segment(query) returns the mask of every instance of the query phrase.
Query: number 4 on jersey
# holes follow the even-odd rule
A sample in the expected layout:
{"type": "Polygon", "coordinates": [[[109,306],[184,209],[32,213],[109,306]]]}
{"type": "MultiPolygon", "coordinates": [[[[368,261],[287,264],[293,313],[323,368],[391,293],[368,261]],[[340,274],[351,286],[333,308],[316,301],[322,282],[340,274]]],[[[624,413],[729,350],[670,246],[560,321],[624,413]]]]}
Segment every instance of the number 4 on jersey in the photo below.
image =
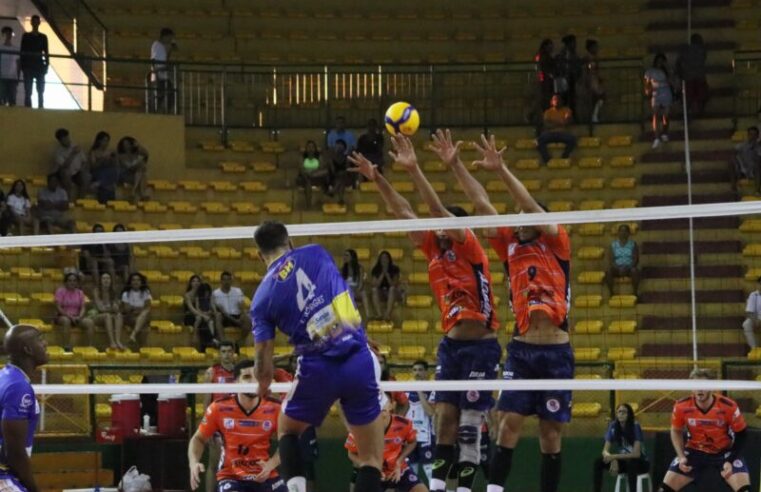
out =
{"type": "Polygon", "coordinates": [[[304,311],[308,301],[314,294],[316,287],[311,280],[303,270],[300,268],[296,270],[297,293],[297,303],[299,311],[304,311]]]}

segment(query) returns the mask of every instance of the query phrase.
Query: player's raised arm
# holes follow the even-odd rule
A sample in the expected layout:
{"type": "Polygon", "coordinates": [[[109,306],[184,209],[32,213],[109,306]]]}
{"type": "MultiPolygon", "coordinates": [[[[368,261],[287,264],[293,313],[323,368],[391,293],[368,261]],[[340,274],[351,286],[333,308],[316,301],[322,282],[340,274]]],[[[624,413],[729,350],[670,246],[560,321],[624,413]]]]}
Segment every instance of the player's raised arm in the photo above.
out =
{"type": "MultiPolygon", "coordinates": [[[[428,205],[431,216],[436,217],[455,217],[443,204],[430,183],[419,167],[414,147],[409,138],[401,134],[391,137],[392,145],[394,150],[389,152],[389,155],[408,172],[416,188],[424,202],[428,205]]],[[[446,231],[451,238],[459,242],[465,241],[465,230],[456,229],[446,231]]]]}
{"type": "MultiPolygon", "coordinates": [[[[522,183],[508,168],[504,161],[502,154],[504,149],[498,150],[493,136],[488,140],[482,137],[482,143],[484,146],[477,145],[477,149],[481,152],[483,158],[472,163],[477,167],[496,172],[500,178],[507,186],[510,195],[522,212],[531,213],[547,213],[533,197],[522,183]]],[[[542,231],[551,235],[556,235],[558,232],[558,226],[554,224],[539,226],[542,231]]]]}
{"type": "MultiPolygon", "coordinates": [[[[353,152],[348,158],[350,162],[357,167],[349,169],[360,174],[370,181],[375,183],[386,205],[397,218],[402,219],[416,219],[417,217],[408,200],[396,191],[381,173],[377,171],[377,166],[373,164],[361,154],[357,152],[353,152]]],[[[413,232],[408,234],[412,241],[417,245],[422,244],[423,240],[423,233],[419,232],[413,232]]]]}

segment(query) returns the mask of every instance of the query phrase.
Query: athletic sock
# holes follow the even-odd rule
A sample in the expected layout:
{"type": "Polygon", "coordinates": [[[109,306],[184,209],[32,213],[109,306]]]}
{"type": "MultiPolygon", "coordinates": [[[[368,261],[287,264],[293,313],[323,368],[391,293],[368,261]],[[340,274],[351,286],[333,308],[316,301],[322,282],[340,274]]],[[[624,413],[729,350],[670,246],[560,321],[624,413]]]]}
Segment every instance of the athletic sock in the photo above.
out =
{"type": "Polygon", "coordinates": [[[561,466],[561,453],[542,453],[542,458],[540,476],[541,492],[557,492],[560,480],[561,466]]]}
{"type": "Polygon", "coordinates": [[[448,445],[436,444],[434,451],[434,459],[432,473],[432,477],[430,485],[431,492],[440,492],[446,490],[446,480],[455,457],[455,445],[448,445]]]}
{"type": "Polygon", "coordinates": [[[470,492],[474,482],[477,470],[477,466],[475,463],[467,462],[460,462],[458,465],[458,481],[457,492],[470,492]]]}
{"type": "MultiPolygon", "coordinates": [[[[494,485],[499,486],[501,491],[504,488],[505,482],[511,470],[512,459],[513,455],[513,449],[501,446],[498,446],[495,450],[490,464],[488,481],[490,485],[494,485]]],[[[494,492],[490,490],[489,492],[494,492]]]]}
{"type": "Polygon", "coordinates": [[[306,481],[301,449],[299,443],[299,436],[292,434],[285,434],[280,438],[279,443],[278,450],[281,460],[280,470],[290,487],[291,480],[295,480],[293,483],[297,485],[303,482],[303,488],[295,489],[299,492],[305,491],[306,481]]]}
{"type": "Polygon", "coordinates": [[[307,492],[306,485],[306,477],[293,477],[295,478],[288,479],[286,483],[287,488],[289,492],[293,491],[294,492],[307,492]]]}
{"type": "Polygon", "coordinates": [[[370,466],[363,466],[359,468],[354,488],[355,492],[381,492],[381,472],[377,468],[370,466]]]}

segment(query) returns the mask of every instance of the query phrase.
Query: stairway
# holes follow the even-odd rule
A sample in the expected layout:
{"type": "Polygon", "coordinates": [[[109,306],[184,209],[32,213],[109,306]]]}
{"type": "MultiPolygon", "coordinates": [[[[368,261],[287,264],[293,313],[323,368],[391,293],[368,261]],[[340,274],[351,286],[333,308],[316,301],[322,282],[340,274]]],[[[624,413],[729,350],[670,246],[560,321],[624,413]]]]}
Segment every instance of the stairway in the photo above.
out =
{"type": "Polygon", "coordinates": [[[40,453],[32,455],[32,465],[36,482],[41,491],[51,492],[66,489],[94,488],[95,486],[110,487],[114,485],[114,474],[112,470],[102,468],[101,455],[97,452],[89,451],[85,452],[58,452],[40,453]]]}

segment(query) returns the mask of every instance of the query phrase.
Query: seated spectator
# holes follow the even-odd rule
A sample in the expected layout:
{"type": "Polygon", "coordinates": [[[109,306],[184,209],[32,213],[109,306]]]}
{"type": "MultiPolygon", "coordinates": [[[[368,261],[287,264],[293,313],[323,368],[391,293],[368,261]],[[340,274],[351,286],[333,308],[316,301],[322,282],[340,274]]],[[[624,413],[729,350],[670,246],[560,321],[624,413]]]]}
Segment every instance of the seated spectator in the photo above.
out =
{"type": "Polygon", "coordinates": [[[198,275],[192,275],[188,282],[184,296],[184,325],[192,327],[192,332],[197,335],[199,351],[204,353],[206,348],[212,346],[219,346],[219,341],[215,331],[215,327],[214,314],[211,299],[212,291],[208,283],[203,282],[202,278],[198,275]]]}
{"type": "MultiPolygon", "coordinates": [[[[133,269],[133,259],[131,247],[129,243],[114,243],[106,245],[109,251],[109,256],[113,263],[116,276],[113,280],[119,279],[123,284],[127,284],[130,273],[133,269]]],[[[126,232],[125,226],[121,224],[115,224],[111,232],[126,232]]]]}
{"type": "Polygon", "coordinates": [[[92,346],[94,333],[94,325],[91,319],[84,317],[86,304],[85,296],[83,292],[79,287],[79,278],[76,273],[71,272],[64,274],[64,285],[58,288],[55,292],[54,298],[57,312],[56,319],[56,324],[62,329],[62,340],[65,351],[71,351],[71,328],[76,327],[83,328],[86,332],[88,345],[92,346]]]}
{"type": "Polygon", "coordinates": [[[118,182],[118,168],[116,160],[116,155],[113,151],[109,149],[110,136],[107,132],[101,131],[96,134],[96,136],[88,155],[88,162],[91,171],[93,184],[98,202],[103,203],[116,199],[116,189],[118,182]]]}
{"type": "Polygon", "coordinates": [[[743,330],[747,343],[751,350],[757,347],[757,345],[754,330],[760,326],[761,326],[761,276],[757,280],[757,287],[748,297],[746,305],[746,318],[742,325],[743,330]]]}
{"type": "Polygon", "coordinates": [[[335,128],[330,130],[327,135],[327,139],[326,141],[328,149],[335,149],[336,143],[339,140],[343,140],[346,145],[346,152],[348,153],[355,149],[357,144],[355,135],[352,131],[346,129],[345,118],[342,116],[337,116],[335,120],[335,128]]]}
{"type": "Polygon", "coordinates": [[[129,339],[129,343],[138,348],[145,344],[149,330],[151,317],[151,306],[152,296],[145,276],[139,273],[131,273],[126,284],[122,291],[121,298],[121,308],[124,318],[124,325],[132,329],[129,339]]]}
{"type": "Polygon", "coordinates": [[[355,180],[355,174],[348,171],[350,164],[347,157],[346,150],[346,143],[339,139],[333,149],[329,151],[330,159],[329,167],[330,175],[330,184],[332,191],[337,197],[340,205],[345,205],[344,196],[346,187],[352,187],[355,180]]]}
{"type": "Polygon", "coordinates": [[[359,137],[357,144],[357,151],[367,158],[371,162],[376,165],[379,172],[383,173],[383,167],[385,158],[384,151],[384,140],[383,135],[379,129],[376,119],[369,119],[367,131],[359,137]]]}
{"type": "Polygon", "coordinates": [[[624,403],[618,406],[615,420],[609,426],[605,436],[605,442],[601,457],[596,459],[594,466],[594,492],[602,492],[602,475],[604,470],[608,470],[611,475],[616,477],[620,474],[626,474],[628,482],[628,491],[637,491],[637,475],[649,473],[650,466],[645,453],[643,432],[638,422],[636,422],[633,409],[629,404],[624,403]],[[610,453],[614,447],[616,453],[610,453]]]}
{"type": "Polygon", "coordinates": [[[122,138],[118,143],[117,148],[117,158],[119,174],[118,182],[122,184],[127,184],[131,186],[132,199],[135,203],[149,198],[146,193],[147,179],[147,163],[149,159],[149,154],[147,150],[139,144],[135,138],[127,136],[122,138]]]}
{"type": "Polygon", "coordinates": [[[343,264],[341,268],[341,272],[342,276],[351,290],[354,299],[362,304],[365,315],[365,321],[371,320],[370,311],[370,304],[365,283],[366,275],[363,267],[360,265],[356,251],[353,249],[346,249],[343,255],[343,264]]]}
{"type": "Polygon", "coordinates": [[[761,194],[761,143],[759,143],[759,130],[757,126],[752,126],[747,129],[746,141],[740,143],[735,146],[735,155],[729,163],[730,176],[732,183],[732,189],[736,192],[739,179],[753,179],[755,184],[755,191],[757,195],[761,194]]]}
{"type": "Polygon", "coordinates": [[[220,277],[220,286],[212,292],[212,308],[214,312],[215,320],[215,325],[218,329],[219,333],[223,334],[224,327],[234,327],[240,329],[240,342],[244,341],[250,333],[251,329],[251,322],[246,311],[245,305],[246,299],[241,289],[232,285],[233,279],[233,274],[225,270],[220,277]]]}
{"type": "Polygon", "coordinates": [[[311,209],[312,203],[312,187],[318,185],[322,188],[325,194],[329,193],[330,169],[322,159],[318,150],[315,142],[310,140],[306,144],[302,164],[300,168],[298,181],[304,188],[306,207],[311,209]]]}
{"type": "Polygon", "coordinates": [[[376,317],[387,321],[391,320],[394,307],[398,301],[403,301],[404,295],[404,290],[400,282],[400,268],[393,263],[393,259],[388,251],[382,251],[379,255],[371,273],[373,304],[376,317]]]}
{"type": "Polygon", "coordinates": [[[590,121],[594,124],[599,123],[600,119],[599,115],[605,100],[605,90],[599,70],[599,44],[597,40],[591,39],[586,40],[586,49],[587,53],[583,60],[583,70],[582,74],[583,86],[589,100],[588,106],[591,111],[590,121]]]}
{"type": "Polygon", "coordinates": [[[567,103],[573,118],[575,118],[577,109],[576,104],[576,84],[581,75],[581,60],[577,53],[577,40],[575,35],[570,34],[563,37],[561,41],[563,46],[555,58],[555,69],[554,92],[560,94],[567,103]]]}
{"type": "Polygon", "coordinates": [[[5,201],[7,205],[7,219],[10,227],[16,225],[16,235],[22,235],[26,234],[25,227],[31,228],[34,234],[39,234],[39,222],[33,217],[32,210],[32,205],[27,191],[25,182],[18,178],[11,186],[8,196],[5,201]]]}
{"type": "MultiPolygon", "coordinates": [[[[111,275],[111,279],[115,278],[115,272],[114,263],[110,256],[108,244],[87,244],[80,246],[79,265],[79,269],[82,274],[91,276],[96,282],[100,277],[100,273],[104,271],[111,275]]],[[[101,233],[105,232],[104,227],[100,224],[94,224],[91,231],[93,233],[101,233]]]]}
{"type": "Polygon", "coordinates": [[[0,56],[0,106],[15,106],[17,97],[17,88],[20,72],[19,47],[14,45],[12,41],[14,34],[13,29],[9,26],[3,26],[1,31],[3,42],[0,48],[3,52],[0,56]]]}
{"type": "Polygon", "coordinates": [[[52,234],[54,226],[67,233],[73,233],[75,229],[74,221],[69,217],[67,212],[69,208],[69,197],[66,191],[60,186],[59,177],[55,174],[50,174],[47,179],[47,187],[40,189],[37,196],[37,219],[39,222],[40,228],[44,228],[48,234],[52,234]]]}
{"type": "Polygon", "coordinates": [[[622,277],[631,277],[634,295],[637,295],[639,286],[640,276],[638,268],[639,254],[637,243],[630,238],[631,232],[629,225],[623,224],[618,227],[618,238],[611,243],[610,258],[610,264],[606,278],[610,295],[613,295],[615,278],[622,277]]]}
{"type": "Polygon", "coordinates": [[[80,147],[72,143],[70,134],[67,129],[61,128],[55,131],[55,137],[58,143],[54,152],[51,174],[57,175],[58,179],[72,201],[79,197],[84,196],[88,191],[90,184],[91,178],[88,167],[88,162],[87,157],[80,147]]]}
{"type": "Polygon", "coordinates": [[[551,99],[550,104],[550,108],[544,112],[543,121],[543,129],[537,140],[537,147],[544,163],[547,164],[551,158],[550,154],[548,150],[548,145],[552,143],[561,143],[566,146],[561,158],[568,158],[576,147],[577,142],[577,138],[567,130],[572,120],[572,114],[569,108],[563,106],[560,96],[556,94],[551,99]]]}
{"type": "Polygon", "coordinates": [[[689,116],[701,116],[703,112],[708,98],[709,90],[706,75],[706,65],[707,54],[705,45],[702,36],[697,33],[693,33],[687,46],[683,48],[676,62],[676,70],[678,77],[685,82],[685,93],[688,109],[689,116]]]}
{"type": "Polygon", "coordinates": [[[653,66],[646,71],[644,75],[645,85],[645,94],[651,99],[652,119],[652,126],[654,137],[652,148],[655,149],[659,146],[661,142],[668,142],[669,114],[671,106],[673,102],[673,89],[669,72],[667,58],[663,53],[659,53],[654,56],[653,66]]]}
{"type": "Polygon", "coordinates": [[[124,320],[120,308],[120,304],[111,273],[103,272],[100,275],[92,293],[93,307],[90,311],[89,315],[95,326],[104,327],[107,333],[109,341],[109,348],[122,351],[126,349],[121,340],[121,334],[124,320]]]}

